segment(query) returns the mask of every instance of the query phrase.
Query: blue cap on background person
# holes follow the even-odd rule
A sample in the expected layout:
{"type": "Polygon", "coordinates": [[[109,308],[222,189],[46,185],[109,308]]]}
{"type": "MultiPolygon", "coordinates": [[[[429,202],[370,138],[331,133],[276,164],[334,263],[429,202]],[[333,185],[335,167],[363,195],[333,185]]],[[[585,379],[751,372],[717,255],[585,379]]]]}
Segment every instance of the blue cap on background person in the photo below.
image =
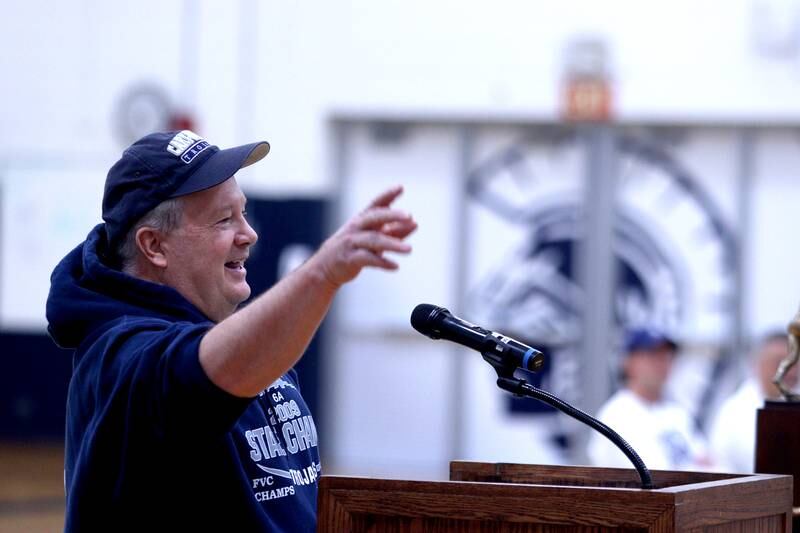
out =
{"type": "Polygon", "coordinates": [[[220,149],[192,131],[185,130],[150,134],[138,140],[125,150],[121,158],[112,166],[107,175],[102,206],[102,217],[105,222],[107,239],[111,249],[115,248],[140,218],[164,201],[213,187],[232,177],[237,171],[262,159],[270,150],[269,144],[263,141],[226,149],[220,149]]]}
{"type": "Polygon", "coordinates": [[[665,346],[669,347],[672,351],[677,352],[679,347],[676,341],[665,332],[653,327],[636,327],[627,330],[624,337],[623,346],[625,354],[629,354],[635,351],[646,351],[665,346]]]}

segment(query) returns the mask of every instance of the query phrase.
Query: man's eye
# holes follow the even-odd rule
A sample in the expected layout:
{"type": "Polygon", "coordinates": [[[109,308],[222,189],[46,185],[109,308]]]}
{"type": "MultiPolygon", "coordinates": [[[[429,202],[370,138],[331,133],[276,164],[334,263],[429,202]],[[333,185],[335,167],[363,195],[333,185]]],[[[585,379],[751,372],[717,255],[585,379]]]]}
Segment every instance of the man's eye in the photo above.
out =
{"type": "Polygon", "coordinates": [[[225,223],[229,221],[230,221],[231,217],[226,217],[218,221],[218,223],[225,223]]]}

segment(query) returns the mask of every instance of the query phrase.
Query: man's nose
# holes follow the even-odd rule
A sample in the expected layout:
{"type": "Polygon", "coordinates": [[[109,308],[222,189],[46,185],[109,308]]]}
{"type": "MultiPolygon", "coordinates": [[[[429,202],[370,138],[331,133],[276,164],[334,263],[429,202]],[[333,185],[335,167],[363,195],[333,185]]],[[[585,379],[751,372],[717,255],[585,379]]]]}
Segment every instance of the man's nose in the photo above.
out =
{"type": "Polygon", "coordinates": [[[243,225],[241,231],[237,235],[236,244],[240,246],[253,245],[257,242],[258,238],[258,234],[256,232],[246,219],[243,219],[243,225]]]}

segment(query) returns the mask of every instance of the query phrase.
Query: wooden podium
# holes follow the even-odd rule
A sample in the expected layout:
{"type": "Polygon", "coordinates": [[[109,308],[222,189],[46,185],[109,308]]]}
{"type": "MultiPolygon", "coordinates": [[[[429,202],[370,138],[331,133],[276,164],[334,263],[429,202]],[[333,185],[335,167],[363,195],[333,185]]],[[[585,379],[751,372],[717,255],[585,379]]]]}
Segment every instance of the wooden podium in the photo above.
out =
{"type": "Polygon", "coordinates": [[[631,469],[453,462],[450,469],[450,481],[431,482],[323,476],[320,481],[318,531],[327,533],[368,532],[422,533],[427,532],[491,533],[566,532],[574,533],[695,532],[787,533],[791,531],[792,476],[766,474],[746,475],[688,472],[652,471],[655,490],[641,490],[637,473],[631,469]]]}

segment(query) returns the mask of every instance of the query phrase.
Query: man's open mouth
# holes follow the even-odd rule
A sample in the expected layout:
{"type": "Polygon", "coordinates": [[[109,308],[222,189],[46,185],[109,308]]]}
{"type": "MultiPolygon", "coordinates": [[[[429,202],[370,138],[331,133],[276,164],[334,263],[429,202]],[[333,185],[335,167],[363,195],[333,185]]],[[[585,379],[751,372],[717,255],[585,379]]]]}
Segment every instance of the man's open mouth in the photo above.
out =
{"type": "Polygon", "coordinates": [[[229,269],[236,270],[242,270],[244,267],[244,261],[233,261],[225,263],[225,267],[229,269]]]}

